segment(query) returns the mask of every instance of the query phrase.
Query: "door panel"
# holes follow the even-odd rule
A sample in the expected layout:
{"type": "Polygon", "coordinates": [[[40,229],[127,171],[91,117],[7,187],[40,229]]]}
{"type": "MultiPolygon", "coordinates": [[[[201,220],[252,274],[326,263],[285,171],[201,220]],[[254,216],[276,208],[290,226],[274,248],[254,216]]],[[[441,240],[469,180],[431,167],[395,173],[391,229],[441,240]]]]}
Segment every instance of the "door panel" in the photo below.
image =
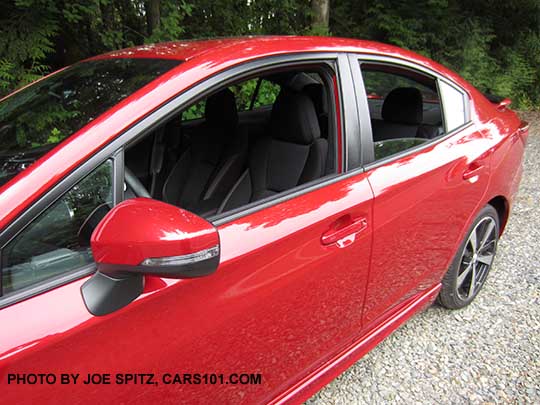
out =
{"type": "MultiPolygon", "coordinates": [[[[365,328],[375,324],[391,310],[414,295],[439,283],[454,255],[466,226],[482,199],[489,181],[490,154],[482,151],[489,151],[492,141],[473,124],[469,124],[453,135],[432,140],[423,140],[423,148],[402,153],[396,157],[374,162],[372,131],[362,131],[362,142],[367,175],[374,194],[373,229],[374,234],[371,265],[363,317],[365,328]]],[[[413,86],[416,80],[433,89],[428,96],[421,91],[422,109],[435,98],[441,97],[436,90],[436,78],[409,63],[402,66],[400,61],[387,60],[379,61],[372,56],[369,60],[370,69],[389,76],[396,75],[394,82],[388,80],[389,90],[401,86],[413,86]],[[409,81],[404,85],[399,75],[407,73],[409,81]]],[[[371,122],[369,106],[358,56],[351,55],[349,59],[354,80],[361,122],[371,122]]],[[[408,123],[400,123],[395,131],[406,130],[408,123]]],[[[419,124],[426,124],[426,117],[422,117],[419,124]]],[[[384,123],[393,124],[392,120],[384,123]]]]}
{"type": "Polygon", "coordinates": [[[473,161],[483,158],[477,155],[484,136],[471,126],[458,134],[419,152],[401,158],[368,171],[368,178],[374,192],[374,233],[372,266],[366,299],[365,314],[366,324],[374,321],[386,311],[413,295],[432,286],[440,281],[452,258],[464,228],[480,202],[488,185],[488,163],[477,169],[475,176],[464,178],[473,161]]]}
{"type": "Polygon", "coordinates": [[[144,293],[130,305],[105,317],[92,317],[84,307],[79,289],[83,279],[0,310],[0,323],[4,326],[0,343],[0,371],[2,381],[6,381],[6,373],[81,373],[81,380],[88,373],[185,373],[262,373],[262,385],[163,385],[83,385],[12,385],[2,394],[5,402],[30,403],[47,402],[54,398],[64,398],[73,403],[86,403],[105,398],[112,402],[207,403],[249,403],[269,401],[348,344],[361,332],[364,295],[370,258],[372,231],[372,193],[364,174],[358,174],[219,226],[222,253],[220,266],[214,275],[197,279],[175,280],[147,277],[144,293]],[[365,218],[367,226],[348,233],[335,243],[323,245],[320,237],[346,215],[365,218]]]}

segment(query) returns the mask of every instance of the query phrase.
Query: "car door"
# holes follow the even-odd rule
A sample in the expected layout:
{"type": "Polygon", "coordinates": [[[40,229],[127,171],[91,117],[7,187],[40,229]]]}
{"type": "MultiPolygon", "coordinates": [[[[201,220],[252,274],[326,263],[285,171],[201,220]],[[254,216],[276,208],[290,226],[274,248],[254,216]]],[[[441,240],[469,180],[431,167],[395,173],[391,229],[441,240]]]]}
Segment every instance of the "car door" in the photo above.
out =
{"type": "MultiPolygon", "coordinates": [[[[11,385],[3,394],[3,401],[22,403],[50,402],[59,398],[74,403],[94,402],[106,398],[107,402],[258,403],[282,398],[350,344],[361,332],[363,306],[370,259],[372,232],[372,192],[365,173],[361,169],[348,173],[343,171],[302,188],[293,190],[270,201],[216,221],[221,247],[220,266],[212,276],[177,280],[146,276],[144,291],[136,300],[124,308],[103,317],[92,317],[82,301],[80,289],[86,278],[74,277],[53,289],[7,304],[1,309],[0,374],[11,385]]],[[[347,60],[340,59],[341,68],[334,79],[336,100],[341,143],[355,142],[357,120],[356,107],[347,60]]],[[[121,137],[84,166],[84,175],[95,172],[98,160],[114,152],[113,167],[114,179],[109,187],[115,202],[121,193],[122,149],[117,150],[121,137]]],[[[214,79],[219,82],[244,71],[238,68],[214,79]]],[[[142,126],[152,127],[160,111],[144,119],[142,126]]],[[[79,177],[77,182],[69,179],[72,188],[80,188],[82,173],[75,172],[70,177],[79,177]]],[[[186,99],[205,89],[204,83],[182,96],[186,99]]],[[[139,128],[133,128],[123,138],[134,137],[139,128]]],[[[354,161],[354,150],[347,157],[354,161]]]]}
{"type": "Polygon", "coordinates": [[[489,155],[483,152],[489,148],[484,135],[472,121],[465,92],[432,71],[402,60],[352,55],[350,59],[359,105],[360,119],[371,124],[371,130],[363,133],[363,151],[366,174],[374,193],[374,234],[371,267],[366,298],[364,321],[366,325],[376,323],[398,309],[400,303],[439,283],[456,251],[465,228],[481,200],[487,187],[489,178],[489,155]],[[390,131],[377,138],[379,127],[387,124],[377,113],[386,108],[376,96],[372,105],[366,94],[377,93],[377,88],[384,89],[384,82],[391,88],[417,86],[422,93],[423,122],[419,126],[421,130],[433,134],[431,139],[418,138],[420,132],[417,128],[410,139],[408,123],[400,124],[398,118],[411,107],[409,100],[396,111],[396,120],[388,124],[390,131]],[[434,117],[438,114],[444,119],[440,125],[434,117]],[[393,138],[377,142],[373,140],[386,137],[393,138]],[[372,77],[366,72],[379,74],[372,77]]]}

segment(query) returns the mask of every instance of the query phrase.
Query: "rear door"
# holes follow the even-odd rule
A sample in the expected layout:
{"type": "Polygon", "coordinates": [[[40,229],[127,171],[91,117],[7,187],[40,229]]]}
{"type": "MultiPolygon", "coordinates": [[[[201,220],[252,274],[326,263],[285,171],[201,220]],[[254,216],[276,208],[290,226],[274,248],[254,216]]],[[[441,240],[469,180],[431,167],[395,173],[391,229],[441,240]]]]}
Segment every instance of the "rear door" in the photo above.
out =
{"type": "MultiPolygon", "coordinates": [[[[213,275],[196,279],[175,280],[146,276],[144,294],[126,307],[101,318],[88,314],[81,297],[80,288],[85,279],[72,273],[70,279],[34,296],[27,296],[0,309],[0,323],[3,327],[0,342],[0,370],[4,383],[8,374],[22,376],[18,384],[12,379],[9,388],[2,393],[5,403],[38,403],[62,400],[74,403],[87,403],[106,398],[107,402],[239,403],[263,403],[284,395],[353,341],[361,331],[363,306],[371,251],[373,193],[362,168],[345,174],[343,170],[333,175],[217,221],[221,246],[221,265],[213,275]],[[55,383],[26,384],[28,373],[58,376],[55,383]],[[71,374],[63,385],[60,380],[62,374],[71,374]]],[[[329,59],[336,69],[335,88],[338,135],[343,137],[340,146],[349,141],[349,134],[355,135],[357,123],[356,107],[347,59],[339,61],[344,70],[338,69],[337,58],[329,59]]],[[[123,155],[120,148],[108,173],[122,174],[123,155]]],[[[105,188],[115,195],[122,183],[116,176],[105,188]]],[[[80,182],[70,189],[80,193],[80,182]]],[[[347,157],[355,161],[354,152],[347,157]]]]}
{"type": "Polygon", "coordinates": [[[364,316],[365,325],[376,323],[387,316],[407,299],[437,284],[446,270],[457,248],[464,228],[477,208],[488,184],[489,168],[489,155],[482,152],[489,148],[484,136],[470,119],[466,94],[454,84],[423,68],[407,62],[386,58],[369,57],[361,58],[355,55],[350,58],[355,84],[361,122],[370,124],[371,131],[364,131],[362,141],[364,164],[368,180],[374,192],[373,249],[364,316]],[[396,108],[392,100],[385,106],[385,102],[397,94],[421,94],[422,111],[413,111],[414,100],[403,98],[403,105],[396,108]],[[410,90],[398,90],[388,97],[396,88],[406,88],[410,90]],[[441,98],[450,92],[453,97],[441,98]]]}

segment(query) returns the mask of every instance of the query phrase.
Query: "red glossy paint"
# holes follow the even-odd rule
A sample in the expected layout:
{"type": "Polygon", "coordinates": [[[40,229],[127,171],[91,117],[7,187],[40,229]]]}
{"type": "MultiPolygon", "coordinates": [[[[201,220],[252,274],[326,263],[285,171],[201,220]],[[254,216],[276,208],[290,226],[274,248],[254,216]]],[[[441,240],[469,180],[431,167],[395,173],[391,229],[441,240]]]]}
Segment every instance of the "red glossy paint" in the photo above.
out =
{"type": "MultiPolygon", "coordinates": [[[[178,68],[157,79],[76,133],[0,189],[0,226],[1,230],[59,180],[140,119],[192,85],[232,66],[271,55],[326,51],[389,56],[432,69],[461,85],[470,95],[472,124],[453,136],[371,170],[340,174],[322,186],[218,225],[221,258],[218,270],[208,277],[178,280],[146,276],[144,293],[125,308],[100,318],[89,314],[80,295],[81,279],[0,309],[0,380],[4,386],[3,403],[51,403],[60,399],[75,403],[113,402],[128,403],[299,403],[313,394],[405,321],[436,298],[444,272],[478,209],[496,198],[509,210],[520,179],[527,128],[511,110],[500,111],[471,86],[437,63],[399,48],[363,41],[313,37],[262,37],[149,45],[98,56],[102,58],[125,57],[165,57],[186,60],[178,68]],[[7,385],[7,373],[155,373],[157,380],[162,373],[262,373],[261,385],[53,385],[7,385]]],[[[102,260],[137,262],[147,254],[145,240],[164,237],[160,230],[171,230],[178,245],[165,252],[193,250],[194,246],[184,246],[178,230],[191,233],[201,230],[210,238],[210,228],[185,212],[144,199],[116,206],[108,220],[113,227],[103,224],[94,235],[94,243],[104,240],[113,243],[118,233],[127,231],[137,253],[131,258],[126,247],[100,253],[99,242],[95,254],[102,260]],[[177,225],[187,220],[193,227],[177,225]]],[[[342,152],[338,147],[340,162],[352,151],[342,152]]],[[[339,122],[354,118],[339,114],[339,122]]],[[[344,101],[336,90],[337,104],[344,101]]]]}
{"type": "Polygon", "coordinates": [[[97,263],[116,264],[123,264],[133,266],[140,265],[144,259],[178,256],[195,253],[215,246],[219,244],[219,238],[217,230],[207,221],[192,213],[166,203],[148,198],[134,198],[123,202],[113,208],[98,225],[92,235],[91,242],[93,257],[97,263]]]}

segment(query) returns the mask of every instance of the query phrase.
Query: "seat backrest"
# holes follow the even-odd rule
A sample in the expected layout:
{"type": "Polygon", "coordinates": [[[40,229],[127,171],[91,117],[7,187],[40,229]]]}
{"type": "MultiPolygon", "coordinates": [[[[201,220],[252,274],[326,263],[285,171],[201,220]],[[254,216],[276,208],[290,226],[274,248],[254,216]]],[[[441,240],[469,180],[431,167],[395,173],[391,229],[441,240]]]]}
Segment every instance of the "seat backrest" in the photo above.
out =
{"type": "Polygon", "coordinates": [[[327,140],[320,137],[320,130],[316,112],[312,101],[307,95],[300,93],[282,92],[274,104],[271,116],[269,134],[258,139],[250,152],[247,169],[223,202],[218,212],[228,210],[276,194],[324,176],[328,145],[327,140]]]}
{"type": "Polygon", "coordinates": [[[306,94],[310,97],[314,104],[319,123],[322,138],[328,138],[328,99],[327,101],[325,86],[320,83],[311,83],[303,87],[302,92],[306,94]]]}
{"type": "Polygon", "coordinates": [[[416,137],[417,130],[423,119],[423,105],[422,94],[417,88],[411,87],[398,87],[389,92],[384,101],[381,112],[382,120],[372,120],[373,137],[374,141],[378,141],[386,139],[391,139],[409,137],[416,137]]]}
{"type": "Polygon", "coordinates": [[[190,145],[182,154],[168,176],[163,187],[163,199],[167,202],[190,210],[197,213],[208,212],[217,209],[222,199],[240,176],[245,167],[247,152],[247,140],[243,134],[238,131],[238,117],[234,95],[230,90],[226,89],[207,98],[205,110],[205,121],[195,132],[192,136],[190,145]]]}

